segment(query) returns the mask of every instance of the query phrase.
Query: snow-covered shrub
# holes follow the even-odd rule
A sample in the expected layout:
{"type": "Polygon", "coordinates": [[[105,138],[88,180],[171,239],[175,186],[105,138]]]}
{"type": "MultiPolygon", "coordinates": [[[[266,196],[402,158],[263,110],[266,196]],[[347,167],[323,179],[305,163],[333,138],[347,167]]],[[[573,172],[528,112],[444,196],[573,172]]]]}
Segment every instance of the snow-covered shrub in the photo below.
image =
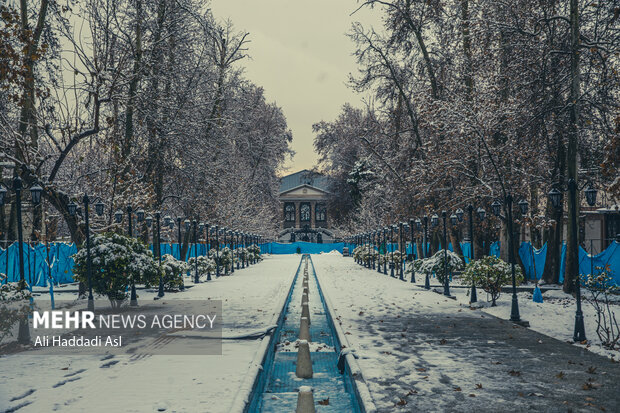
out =
{"type": "MultiPolygon", "coordinates": [[[[491,296],[492,306],[496,306],[496,300],[500,297],[502,285],[512,284],[512,278],[511,265],[496,257],[492,256],[486,256],[480,259],[472,261],[468,263],[462,276],[462,280],[465,284],[470,286],[475,283],[476,287],[481,288],[491,296]]],[[[520,267],[515,266],[515,275],[517,286],[523,281],[523,275],[520,267]]]]}
{"type": "MultiPolygon", "coordinates": [[[[214,259],[210,257],[204,256],[198,256],[197,261],[198,259],[198,270],[199,278],[204,277],[206,278],[208,274],[212,274],[216,272],[216,263],[214,259]]],[[[188,267],[191,271],[195,270],[196,261],[197,260],[193,257],[188,260],[188,267]]]]}
{"type": "Polygon", "coordinates": [[[12,328],[19,320],[27,318],[30,311],[29,301],[31,294],[28,288],[22,288],[19,282],[12,282],[3,284],[8,277],[4,274],[0,273],[0,342],[8,335],[12,335],[12,328]]]}
{"type": "MultiPolygon", "coordinates": [[[[126,287],[133,282],[149,286],[158,284],[160,271],[158,264],[153,258],[152,252],[143,244],[136,239],[113,233],[107,233],[91,236],[92,281],[93,289],[96,293],[107,296],[113,307],[119,306],[127,297],[126,287]]],[[[74,273],[76,279],[86,284],[88,280],[87,267],[87,252],[84,245],[77,253],[72,256],[75,262],[74,273]]]]}
{"type": "Polygon", "coordinates": [[[597,317],[597,334],[603,346],[611,349],[620,348],[620,331],[618,321],[613,310],[612,299],[620,294],[620,288],[616,285],[614,280],[610,275],[610,268],[607,264],[605,267],[595,267],[599,274],[581,274],[580,277],[582,282],[586,287],[590,293],[591,298],[589,301],[596,311],[597,317]]]}
{"type": "Polygon", "coordinates": [[[395,251],[393,252],[388,252],[386,255],[385,259],[387,260],[388,264],[391,264],[393,261],[395,266],[400,265],[404,256],[400,251],[395,251]]]}
{"type": "MultiPolygon", "coordinates": [[[[416,271],[426,274],[426,273],[430,274],[434,273],[439,281],[443,284],[446,278],[444,260],[445,250],[440,250],[429,258],[416,260],[414,264],[416,271]]],[[[448,276],[455,271],[461,271],[464,266],[462,258],[457,254],[448,250],[447,253],[447,268],[448,276]]]]}
{"type": "Polygon", "coordinates": [[[253,262],[256,262],[262,260],[260,248],[257,244],[253,244],[247,248],[248,252],[250,255],[250,259],[255,261],[253,262]]]}
{"type": "Polygon", "coordinates": [[[168,291],[179,288],[184,284],[183,276],[190,268],[187,262],[178,260],[170,254],[166,254],[162,256],[162,261],[163,283],[164,289],[168,291]]]}

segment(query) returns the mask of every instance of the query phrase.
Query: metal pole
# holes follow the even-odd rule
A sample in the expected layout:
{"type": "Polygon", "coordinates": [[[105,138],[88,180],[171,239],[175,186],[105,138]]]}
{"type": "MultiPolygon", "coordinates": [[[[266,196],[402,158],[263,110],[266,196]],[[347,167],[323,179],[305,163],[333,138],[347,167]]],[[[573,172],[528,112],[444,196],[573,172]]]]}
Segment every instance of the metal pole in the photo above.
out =
{"type": "Polygon", "coordinates": [[[219,226],[217,225],[215,226],[216,242],[216,278],[220,276],[219,257],[219,226]]]}
{"type": "Polygon", "coordinates": [[[508,221],[509,255],[509,259],[511,264],[512,280],[512,300],[511,313],[510,320],[516,322],[521,321],[519,312],[518,301],[516,290],[516,283],[515,262],[513,242],[513,228],[512,205],[513,200],[511,195],[509,193],[506,197],[506,204],[508,221]]]}
{"type": "MultiPolygon", "coordinates": [[[[475,256],[474,251],[474,246],[473,223],[473,206],[469,204],[468,208],[469,222],[470,248],[470,263],[473,262],[475,256]]],[[[470,296],[470,303],[474,303],[477,302],[477,291],[475,286],[475,282],[472,281],[472,284],[470,296]]]]}
{"type": "Polygon", "coordinates": [[[400,254],[399,273],[399,279],[404,282],[404,274],[403,267],[404,263],[403,252],[403,244],[404,240],[403,231],[403,224],[401,221],[399,224],[399,250],[400,254]]]}
{"type": "MultiPolygon", "coordinates": [[[[138,306],[136,290],[135,285],[135,280],[132,275],[131,287],[131,291],[130,306],[138,306]]],[[[128,233],[130,238],[133,237],[132,224],[132,208],[129,204],[127,207],[128,225],[128,233]]]]}
{"type": "Polygon", "coordinates": [[[89,291],[87,309],[90,311],[94,311],[94,300],[92,292],[92,266],[90,246],[90,237],[89,214],[89,204],[90,200],[86,193],[83,197],[83,201],[85,213],[86,244],[87,258],[87,273],[88,287],[89,291]]]}
{"type": "Polygon", "coordinates": [[[448,262],[448,255],[447,250],[448,252],[447,233],[447,212],[442,210],[443,226],[443,233],[444,265],[444,290],[443,294],[446,296],[450,296],[449,285],[448,262]]]}
{"type": "Polygon", "coordinates": [[[199,283],[198,262],[198,248],[197,227],[197,220],[193,220],[194,237],[194,241],[195,261],[195,274],[194,283],[199,283]]]}
{"type": "MultiPolygon", "coordinates": [[[[159,261],[161,264],[161,251],[160,228],[160,213],[159,211],[155,213],[156,222],[157,226],[157,248],[159,261]]],[[[158,297],[162,298],[165,294],[164,292],[163,275],[160,270],[159,284],[158,297]]]]}
{"type": "MultiPolygon", "coordinates": [[[[424,238],[423,240],[424,244],[422,249],[424,258],[427,258],[427,248],[428,226],[428,216],[424,216],[423,218],[424,226],[424,238]]],[[[425,284],[424,288],[428,290],[430,289],[430,280],[428,272],[426,272],[425,277],[425,284]]]]}
{"type": "MultiPolygon", "coordinates": [[[[24,270],[23,247],[22,217],[21,206],[21,199],[22,181],[19,176],[15,176],[13,182],[13,187],[16,197],[16,211],[17,219],[18,241],[19,264],[20,276],[20,290],[26,289],[25,275],[24,270]]],[[[30,344],[31,340],[28,319],[26,318],[21,318],[19,323],[18,342],[20,344],[30,344]]],[[[7,262],[8,260],[8,254],[7,256],[7,262]]]]}
{"type": "Polygon", "coordinates": [[[416,282],[415,277],[415,272],[414,263],[415,259],[414,254],[414,227],[415,223],[413,219],[410,219],[409,225],[410,225],[411,248],[411,266],[412,272],[410,281],[411,283],[415,283],[416,282]]]}
{"type": "Polygon", "coordinates": [[[390,276],[393,277],[395,276],[394,271],[394,266],[395,268],[394,261],[394,248],[393,244],[394,236],[394,227],[392,224],[390,227],[390,243],[391,247],[390,264],[390,276]]]}
{"type": "MultiPolygon", "coordinates": [[[[573,236],[571,239],[571,243],[570,247],[573,252],[573,256],[577,258],[577,263],[572,267],[575,273],[572,275],[575,281],[575,296],[577,307],[575,317],[575,323],[573,340],[576,342],[581,342],[586,340],[585,328],[581,304],[581,292],[578,265],[579,267],[578,260],[579,254],[578,245],[577,218],[577,209],[578,205],[573,205],[570,218],[573,236]]],[[[570,193],[570,202],[574,203],[577,198],[576,192],[577,190],[577,185],[575,179],[569,179],[568,186],[570,193]]]]}

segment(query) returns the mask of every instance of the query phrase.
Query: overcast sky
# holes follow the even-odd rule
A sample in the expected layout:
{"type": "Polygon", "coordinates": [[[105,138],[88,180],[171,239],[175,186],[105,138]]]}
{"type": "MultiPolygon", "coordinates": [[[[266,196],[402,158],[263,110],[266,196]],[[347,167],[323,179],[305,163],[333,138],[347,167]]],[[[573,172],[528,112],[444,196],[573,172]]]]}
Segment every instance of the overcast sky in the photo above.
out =
{"type": "Polygon", "coordinates": [[[237,29],[250,32],[249,53],[252,59],[242,61],[248,79],[264,88],[268,101],[275,101],[283,110],[293,134],[292,148],[297,152],[292,161],[287,163],[288,173],[315,166],[317,157],[313,149],[312,124],[322,120],[331,121],[337,117],[343,104],[349,102],[356,106],[361,106],[361,98],[346,86],[348,74],[357,70],[353,55],[354,45],[346,35],[354,20],[380,27],[380,10],[363,9],[349,16],[360,4],[355,0],[212,0],[212,9],[215,16],[223,20],[230,18],[237,29]]]}

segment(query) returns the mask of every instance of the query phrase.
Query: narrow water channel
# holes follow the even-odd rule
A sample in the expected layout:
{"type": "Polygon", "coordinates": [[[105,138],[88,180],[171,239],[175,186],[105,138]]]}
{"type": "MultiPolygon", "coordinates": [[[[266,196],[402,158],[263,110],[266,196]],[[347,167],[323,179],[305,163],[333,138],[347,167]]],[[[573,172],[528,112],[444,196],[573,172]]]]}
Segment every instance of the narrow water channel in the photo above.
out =
{"type": "Polygon", "coordinates": [[[296,412],[299,390],[304,386],[312,387],[315,412],[360,412],[353,381],[347,374],[341,374],[337,366],[340,347],[331,319],[327,315],[327,310],[309,255],[303,255],[296,275],[284,311],[263,365],[263,371],[257,381],[252,399],[247,412],[296,412]],[[297,366],[299,347],[305,342],[299,340],[304,288],[307,288],[307,296],[310,319],[309,333],[310,339],[308,343],[312,368],[312,378],[299,378],[297,366]],[[307,270],[307,287],[304,283],[304,274],[307,270]]]}

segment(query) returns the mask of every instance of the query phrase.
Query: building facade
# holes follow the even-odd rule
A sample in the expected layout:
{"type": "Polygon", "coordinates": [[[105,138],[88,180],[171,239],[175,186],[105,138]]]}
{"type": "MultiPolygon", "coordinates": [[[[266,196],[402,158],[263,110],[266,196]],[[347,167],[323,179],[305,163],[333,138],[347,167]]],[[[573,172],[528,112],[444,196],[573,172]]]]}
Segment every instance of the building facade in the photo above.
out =
{"type": "Polygon", "coordinates": [[[281,230],[278,238],[279,242],[293,242],[300,241],[321,243],[332,242],[334,238],[330,223],[327,202],[329,194],[327,178],[323,175],[307,170],[303,170],[281,178],[279,196],[282,214],[281,225],[281,230]]]}

